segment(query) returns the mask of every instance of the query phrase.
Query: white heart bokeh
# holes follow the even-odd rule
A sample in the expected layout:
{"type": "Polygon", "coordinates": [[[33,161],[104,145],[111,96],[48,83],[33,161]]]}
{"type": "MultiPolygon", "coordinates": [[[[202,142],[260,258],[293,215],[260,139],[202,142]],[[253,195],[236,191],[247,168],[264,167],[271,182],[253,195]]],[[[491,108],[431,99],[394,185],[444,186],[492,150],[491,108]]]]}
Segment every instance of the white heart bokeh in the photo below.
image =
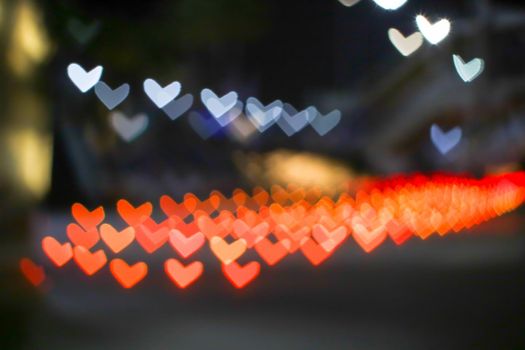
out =
{"type": "Polygon", "coordinates": [[[451,28],[451,23],[446,19],[442,19],[432,24],[426,17],[422,15],[418,15],[416,18],[416,22],[418,27],[420,31],[427,41],[435,45],[442,41],[449,35],[451,28]]]}
{"type": "Polygon", "coordinates": [[[77,87],[81,92],[85,93],[96,85],[99,81],[102,75],[103,70],[103,66],[97,66],[87,73],[78,63],[71,63],[67,68],[67,73],[70,79],[77,87]]]}
{"type": "Polygon", "coordinates": [[[407,37],[406,37],[398,30],[394,28],[390,28],[388,32],[389,38],[392,43],[397,50],[405,57],[409,56],[419,49],[422,45],[424,40],[423,36],[420,32],[416,32],[407,37]]]}
{"type": "Polygon", "coordinates": [[[405,4],[408,0],[373,0],[376,4],[383,8],[387,10],[396,10],[405,4]]]}

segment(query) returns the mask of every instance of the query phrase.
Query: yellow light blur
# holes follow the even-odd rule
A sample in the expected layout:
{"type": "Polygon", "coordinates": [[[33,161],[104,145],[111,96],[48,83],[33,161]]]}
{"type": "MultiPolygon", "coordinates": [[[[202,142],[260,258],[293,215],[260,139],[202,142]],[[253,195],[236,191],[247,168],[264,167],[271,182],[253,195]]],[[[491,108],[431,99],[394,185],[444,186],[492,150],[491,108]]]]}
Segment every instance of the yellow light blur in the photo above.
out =
{"type": "Polygon", "coordinates": [[[3,24],[4,16],[4,4],[2,0],[0,0],[0,28],[3,24]]]}
{"type": "Polygon", "coordinates": [[[243,154],[239,153],[235,155],[234,160],[238,167],[245,175],[249,179],[255,184],[270,186],[276,184],[286,185],[293,184],[304,187],[315,187],[320,189],[325,193],[330,194],[341,190],[354,176],[352,171],[343,164],[327,157],[306,152],[295,152],[287,150],[278,150],[264,155],[254,154],[243,154]]]}
{"type": "Polygon", "coordinates": [[[8,134],[6,139],[11,161],[12,171],[15,175],[15,179],[22,188],[37,198],[41,198],[48,190],[50,185],[51,173],[52,141],[50,136],[39,133],[35,130],[31,129],[21,129],[19,130],[13,130],[8,134]]]}
{"type": "Polygon", "coordinates": [[[21,0],[14,12],[14,26],[10,40],[7,57],[10,66],[15,74],[22,77],[26,77],[31,74],[36,64],[42,62],[48,54],[50,45],[40,18],[33,4],[28,0],[21,0]]]}

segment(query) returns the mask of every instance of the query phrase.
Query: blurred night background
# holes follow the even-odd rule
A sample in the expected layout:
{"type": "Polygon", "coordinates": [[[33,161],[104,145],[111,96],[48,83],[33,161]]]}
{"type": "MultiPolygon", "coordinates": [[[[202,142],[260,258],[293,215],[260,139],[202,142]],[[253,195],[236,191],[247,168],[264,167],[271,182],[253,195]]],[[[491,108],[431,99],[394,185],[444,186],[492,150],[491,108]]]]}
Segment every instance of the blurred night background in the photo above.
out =
{"type": "MultiPolygon", "coordinates": [[[[480,176],[522,169],[525,158],[525,3],[521,1],[481,0],[411,0],[397,11],[386,11],[369,0],[347,8],[337,0],[107,0],[0,0],[0,210],[0,349],[395,349],[525,349],[525,223],[521,209],[461,234],[410,240],[400,248],[387,241],[368,255],[350,240],[319,268],[313,267],[298,253],[272,268],[263,265],[260,277],[243,290],[235,290],[222,275],[219,264],[207,264],[203,277],[187,290],[176,289],[163,273],[162,263],[170,254],[170,246],[149,257],[139,248],[125,251],[130,260],[147,259],[150,271],[145,282],[130,290],[123,290],[106,270],[89,279],[71,263],[60,269],[54,268],[39,248],[42,237],[51,234],[64,241],[72,203],[81,202],[91,209],[103,204],[108,217],[119,225],[114,203],[121,197],[137,204],[150,200],[158,209],[158,198],[165,193],[179,201],[187,191],[203,197],[216,189],[229,196],[234,189],[292,183],[318,186],[329,195],[336,195],[341,183],[364,176],[443,171],[480,176]],[[253,95],[266,104],[279,99],[301,110],[313,104],[324,114],[338,108],[342,113],[342,122],[322,138],[310,126],[290,138],[276,125],[262,134],[244,120],[203,140],[190,123],[186,114],[173,122],[147,98],[141,86],[146,77],[156,79],[162,86],[176,80],[182,82],[182,94],[192,93],[196,99],[191,110],[205,112],[198,94],[207,87],[221,95],[234,90],[242,101],[253,95]],[[113,87],[129,82],[131,95],[115,109],[129,117],[143,113],[150,119],[147,130],[130,143],[120,139],[109,123],[110,113],[91,91],[83,95],[68,79],[65,68],[74,61],[88,70],[100,64],[105,68],[101,79],[113,87]],[[386,31],[393,26],[406,35],[416,32],[415,15],[424,13],[429,19],[449,18],[453,24],[450,36],[437,47],[427,44],[407,59],[391,45],[386,31]],[[435,150],[428,135],[433,122],[446,129],[462,126],[464,137],[458,147],[445,157],[435,150]],[[469,60],[479,56],[487,62],[485,72],[469,85],[460,80],[451,61],[454,52],[469,60]],[[50,281],[44,288],[33,288],[21,275],[17,263],[23,255],[44,266],[50,281]]],[[[197,258],[212,261],[204,250],[197,258]]]]}

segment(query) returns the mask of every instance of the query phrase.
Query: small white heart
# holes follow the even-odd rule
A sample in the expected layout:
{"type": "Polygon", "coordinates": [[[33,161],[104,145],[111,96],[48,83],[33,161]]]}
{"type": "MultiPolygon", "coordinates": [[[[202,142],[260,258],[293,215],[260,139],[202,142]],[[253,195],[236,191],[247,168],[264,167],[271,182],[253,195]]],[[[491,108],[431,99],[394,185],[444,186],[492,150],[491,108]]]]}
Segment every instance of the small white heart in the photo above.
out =
{"type": "Polygon", "coordinates": [[[261,133],[265,131],[275,123],[280,117],[283,111],[283,104],[281,100],[277,100],[265,106],[259,101],[255,97],[251,97],[247,99],[246,108],[246,113],[247,117],[253,124],[261,133]]]}
{"type": "Polygon", "coordinates": [[[220,98],[211,90],[206,88],[201,91],[201,100],[206,107],[210,112],[216,119],[222,116],[236,105],[238,100],[238,96],[236,92],[232,91],[220,98]]]}
{"type": "Polygon", "coordinates": [[[420,32],[416,32],[407,37],[406,37],[398,30],[394,28],[390,28],[388,32],[389,38],[392,43],[400,53],[404,56],[409,56],[416,51],[422,46],[423,42],[423,36],[420,32]]]}
{"type": "Polygon", "coordinates": [[[317,114],[315,107],[310,107],[301,111],[297,111],[291,104],[286,103],[283,108],[282,115],[277,121],[278,126],[280,127],[287,136],[291,136],[306,127],[310,121],[314,119],[317,114]]]}
{"type": "Polygon", "coordinates": [[[128,142],[132,141],[143,133],[146,129],[148,125],[148,116],[144,114],[138,114],[132,118],[128,118],[124,113],[116,111],[111,113],[110,118],[112,127],[122,139],[128,142]]]}
{"type": "Polygon", "coordinates": [[[158,108],[162,108],[178,96],[181,90],[181,84],[177,81],[175,81],[163,88],[153,79],[148,78],[144,81],[143,86],[145,92],[148,96],[155,104],[158,108]]]}
{"type": "Polygon", "coordinates": [[[316,131],[320,136],[324,136],[334,128],[340,122],[342,113],[338,110],[334,110],[324,116],[319,113],[316,113],[315,119],[311,121],[311,125],[316,131]]]}
{"type": "Polygon", "coordinates": [[[383,8],[387,10],[396,10],[405,4],[408,0],[373,0],[376,4],[383,8]]]}
{"type": "Polygon", "coordinates": [[[422,15],[418,15],[416,18],[416,22],[420,31],[427,40],[432,44],[436,45],[447,37],[450,32],[451,28],[451,23],[446,19],[442,19],[435,23],[434,24],[430,23],[426,17],[422,15]]]}
{"type": "Polygon", "coordinates": [[[467,63],[464,62],[460,55],[453,55],[453,59],[455,67],[459,75],[463,81],[467,82],[471,82],[481,75],[484,69],[485,64],[483,59],[476,58],[467,63]]]}
{"type": "Polygon", "coordinates": [[[104,82],[100,80],[95,86],[95,93],[99,99],[109,110],[113,109],[125,100],[129,94],[130,88],[129,84],[125,83],[115,89],[113,89],[104,82]]]}
{"type": "Polygon", "coordinates": [[[441,154],[445,155],[458,145],[461,140],[462,136],[462,130],[459,126],[452,129],[445,133],[437,124],[432,124],[430,132],[432,141],[441,154]]]}
{"type": "Polygon", "coordinates": [[[70,79],[80,90],[81,92],[85,93],[98,83],[101,77],[103,70],[103,66],[97,66],[87,73],[79,64],[71,63],[67,68],[67,72],[70,79]]]}
{"type": "Polygon", "coordinates": [[[362,0],[338,0],[340,3],[347,7],[350,7],[355,5],[361,1],[362,0]]]}

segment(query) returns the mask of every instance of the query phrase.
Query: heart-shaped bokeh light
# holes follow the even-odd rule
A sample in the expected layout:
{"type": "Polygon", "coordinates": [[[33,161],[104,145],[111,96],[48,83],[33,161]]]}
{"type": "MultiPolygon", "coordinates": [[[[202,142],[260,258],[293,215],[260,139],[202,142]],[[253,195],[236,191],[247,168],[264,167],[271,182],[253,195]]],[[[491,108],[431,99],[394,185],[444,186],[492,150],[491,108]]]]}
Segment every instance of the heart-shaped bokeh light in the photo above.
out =
{"type": "MultiPolygon", "coordinates": [[[[266,266],[274,266],[290,255],[300,251],[314,267],[322,264],[351,238],[366,252],[370,253],[389,238],[399,245],[414,236],[423,239],[435,234],[442,236],[450,232],[458,232],[517,208],[525,199],[525,171],[477,179],[442,175],[399,177],[380,181],[369,178],[353,197],[343,192],[335,200],[323,195],[316,189],[274,186],[269,193],[258,186],[251,195],[237,188],[229,198],[216,190],[203,200],[190,193],[186,194],[180,203],[167,196],[161,196],[160,207],[166,218],[159,222],[152,219],[153,207],[150,202],[135,206],[124,200],[117,201],[117,210],[121,218],[129,226],[116,228],[103,222],[105,215],[103,207],[91,211],[78,203],[73,205],[72,212],[76,222],[68,224],[68,235],[72,242],[60,242],[50,235],[42,240],[43,251],[55,266],[62,267],[72,260],[88,277],[97,274],[108,268],[118,284],[125,288],[131,288],[147,278],[148,266],[143,260],[131,263],[115,257],[108,264],[107,251],[120,254],[132,245],[137,245],[150,255],[168,243],[180,260],[171,258],[164,262],[164,271],[176,287],[185,288],[197,282],[206,267],[200,260],[192,260],[193,255],[205,247],[222,267],[223,274],[236,288],[243,288],[260,276],[261,264],[251,258],[246,262],[247,251],[254,249],[266,266]]],[[[32,284],[39,285],[45,277],[45,272],[28,258],[20,262],[22,271],[32,284]]]]}

